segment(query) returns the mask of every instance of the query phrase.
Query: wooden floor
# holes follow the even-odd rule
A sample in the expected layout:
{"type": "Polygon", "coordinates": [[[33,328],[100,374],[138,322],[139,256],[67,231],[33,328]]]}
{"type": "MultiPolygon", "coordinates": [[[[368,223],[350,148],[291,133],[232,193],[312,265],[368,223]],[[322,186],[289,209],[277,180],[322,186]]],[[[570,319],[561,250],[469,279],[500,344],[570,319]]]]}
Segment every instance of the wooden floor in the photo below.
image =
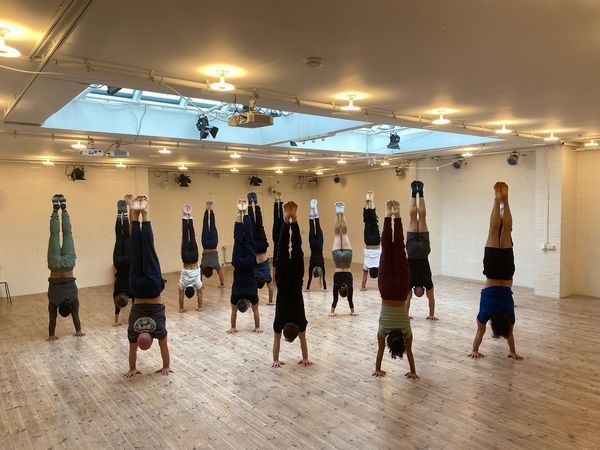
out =
{"type": "MultiPolygon", "coordinates": [[[[270,369],[274,308],[260,305],[265,334],[254,335],[250,313],[238,317],[239,334],[229,336],[229,289],[217,289],[215,279],[210,279],[204,291],[205,311],[193,312],[194,301],[188,299],[188,313],[178,314],[176,276],[170,273],[165,294],[173,374],[167,377],[152,373],[162,365],[158,345],[138,355],[138,367],[144,374],[128,381],[120,378],[127,368],[126,326],[111,328],[113,309],[110,286],[79,290],[84,338],[72,338],[72,321],[59,318],[56,343],[44,342],[47,331],[47,300],[44,294],[13,298],[13,305],[0,304],[0,448],[284,448],[288,447],[323,448],[600,448],[600,299],[575,298],[559,301],[534,296],[529,289],[515,288],[517,351],[527,359],[518,363],[507,358],[506,343],[486,336],[481,349],[487,358],[475,361],[467,358],[473,338],[481,284],[443,277],[436,279],[439,323],[426,322],[426,301],[414,301],[412,322],[418,381],[404,379],[408,362],[384,357],[383,368],[389,375],[383,379],[372,378],[380,300],[373,281],[368,292],[356,292],[355,304],[360,316],[350,317],[346,302],[340,301],[337,318],[327,317],[331,294],[317,290],[304,296],[309,325],[307,334],[312,367],[298,367],[299,343],[282,343],[282,360],[288,363],[280,369],[270,369]]],[[[227,269],[227,285],[232,276],[227,269]]]]}

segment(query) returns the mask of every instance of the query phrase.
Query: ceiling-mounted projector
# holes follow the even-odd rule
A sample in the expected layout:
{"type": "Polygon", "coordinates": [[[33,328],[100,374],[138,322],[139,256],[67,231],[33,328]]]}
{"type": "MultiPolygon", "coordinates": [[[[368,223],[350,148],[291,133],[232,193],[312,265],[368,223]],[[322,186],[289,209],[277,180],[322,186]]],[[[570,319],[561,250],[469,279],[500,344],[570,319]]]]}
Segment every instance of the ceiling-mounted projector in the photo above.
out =
{"type": "Polygon", "coordinates": [[[265,114],[254,111],[246,111],[241,113],[232,115],[228,119],[228,125],[233,127],[256,128],[262,127],[269,126],[273,125],[273,116],[265,114]]]}
{"type": "Polygon", "coordinates": [[[104,150],[95,148],[85,148],[87,149],[83,149],[80,151],[80,155],[85,156],[98,157],[102,157],[106,156],[104,150]]]}
{"type": "Polygon", "coordinates": [[[105,154],[109,157],[118,158],[125,158],[129,157],[129,153],[128,151],[118,150],[112,150],[110,151],[109,151],[105,154]]]}

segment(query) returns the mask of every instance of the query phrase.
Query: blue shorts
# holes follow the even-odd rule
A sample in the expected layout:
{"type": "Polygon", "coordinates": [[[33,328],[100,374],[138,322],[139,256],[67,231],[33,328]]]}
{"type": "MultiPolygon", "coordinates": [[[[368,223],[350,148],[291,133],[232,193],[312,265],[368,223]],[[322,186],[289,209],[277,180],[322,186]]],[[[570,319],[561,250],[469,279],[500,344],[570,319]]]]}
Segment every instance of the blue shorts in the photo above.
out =
{"type": "Polygon", "coordinates": [[[268,259],[256,265],[254,271],[255,277],[257,280],[260,278],[264,279],[266,284],[268,284],[272,282],[270,267],[268,259]]]}
{"type": "Polygon", "coordinates": [[[514,325],[515,319],[513,294],[510,287],[498,286],[490,286],[481,290],[480,305],[479,311],[477,319],[480,323],[485,324],[490,320],[492,316],[499,312],[507,314],[510,319],[512,324],[514,325]]]}

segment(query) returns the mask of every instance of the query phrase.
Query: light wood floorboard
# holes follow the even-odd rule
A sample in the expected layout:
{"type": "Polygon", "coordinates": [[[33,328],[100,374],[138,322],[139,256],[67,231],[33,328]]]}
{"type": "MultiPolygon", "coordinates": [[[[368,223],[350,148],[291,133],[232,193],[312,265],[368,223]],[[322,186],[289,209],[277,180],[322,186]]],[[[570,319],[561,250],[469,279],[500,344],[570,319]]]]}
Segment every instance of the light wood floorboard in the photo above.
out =
{"type": "MultiPolygon", "coordinates": [[[[11,306],[0,300],[0,448],[148,449],[153,448],[370,448],[600,448],[600,342],[597,319],[600,315],[600,300],[580,297],[558,300],[534,296],[531,289],[515,287],[517,351],[527,359],[518,363],[507,358],[506,343],[486,336],[481,350],[488,357],[474,361],[467,358],[473,338],[481,283],[442,277],[435,278],[440,322],[426,321],[426,299],[413,300],[412,321],[418,381],[405,380],[407,361],[384,358],[383,369],[389,373],[385,379],[372,378],[380,300],[375,282],[369,281],[368,292],[354,292],[358,317],[350,317],[346,301],[340,298],[337,318],[327,317],[332,295],[317,288],[305,294],[309,351],[314,367],[299,367],[300,345],[282,342],[281,359],[287,363],[282,369],[270,369],[274,307],[265,306],[266,291],[261,292],[262,335],[253,334],[252,314],[239,315],[237,335],[228,335],[230,289],[217,289],[217,279],[209,279],[204,290],[204,312],[194,312],[195,300],[186,300],[188,312],[179,314],[177,299],[177,274],[169,274],[165,297],[173,374],[165,378],[153,372],[162,365],[158,345],[138,354],[138,368],[144,374],[128,381],[120,378],[127,368],[126,309],[121,327],[113,328],[112,286],[80,289],[82,326],[87,336],[74,339],[71,319],[59,319],[56,343],[44,342],[47,330],[47,297],[43,294],[15,297],[11,306]]],[[[360,284],[360,268],[355,266],[355,285],[360,284]]],[[[231,270],[226,268],[227,286],[231,284],[231,270]]]]}

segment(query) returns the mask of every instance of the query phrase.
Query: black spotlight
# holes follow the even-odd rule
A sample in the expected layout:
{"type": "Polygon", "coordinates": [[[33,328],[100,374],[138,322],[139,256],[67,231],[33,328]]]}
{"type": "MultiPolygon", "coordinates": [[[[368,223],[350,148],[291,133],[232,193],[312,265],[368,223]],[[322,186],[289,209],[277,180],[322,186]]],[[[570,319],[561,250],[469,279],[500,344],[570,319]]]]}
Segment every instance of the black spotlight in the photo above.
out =
{"type": "Polygon", "coordinates": [[[255,176],[253,176],[249,178],[249,184],[252,186],[261,186],[263,181],[259,177],[255,176]]]}
{"type": "Polygon", "coordinates": [[[69,176],[72,181],[84,181],[85,179],[85,171],[83,167],[74,167],[70,175],[69,176]]]}
{"type": "Polygon", "coordinates": [[[180,187],[188,187],[192,180],[191,179],[187,174],[181,173],[176,177],[176,181],[178,182],[180,187]]]}
{"type": "Polygon", "coordinates": [[[205,139],[210,135],[213,139],[216,138],[219,129],[214,126],[210,126],[208,119],[206,116],[203,115],[199,117],[196,126],[200,134],[200,139],[205,139]]]}
{"type": "Polygon", "coordinates": [[[289,142],[290,146],[297,147],[297,143],[295,141],[291,141],[289,142]]]}
{"type": "Polygon", "coordinates": [[[341,181],[341,177],[339,175],[335,175],[333,178],[333,180],[335,184],[339,184],[341,181]]]}
{"type": "Polygon", "coordinates": [[[519,157],[520,156],[517,152],[513,152],[507,157],[507,161],[508,165],[513,166],[514,166],[518,165],[519,157]]]}
{"type": "Polygon", "coordinates": [[[387,146],[388,149],[399,149],[400,137],[397,133],[394,132],[390,134],[390,141],[388,145],[387,146]]]}
{"type": "Polygon", "coordinates": [[[107,86],[107,92],[109,96],[113,96],[117,94],[121,89],[120,87],[111,86],[107,86]]]}
{"type": "Polygon", "coordinates": [[[461,169],[463,163],[462,159],[456,159],[452,164],[452,166],[456,169],[461,169]]]}

